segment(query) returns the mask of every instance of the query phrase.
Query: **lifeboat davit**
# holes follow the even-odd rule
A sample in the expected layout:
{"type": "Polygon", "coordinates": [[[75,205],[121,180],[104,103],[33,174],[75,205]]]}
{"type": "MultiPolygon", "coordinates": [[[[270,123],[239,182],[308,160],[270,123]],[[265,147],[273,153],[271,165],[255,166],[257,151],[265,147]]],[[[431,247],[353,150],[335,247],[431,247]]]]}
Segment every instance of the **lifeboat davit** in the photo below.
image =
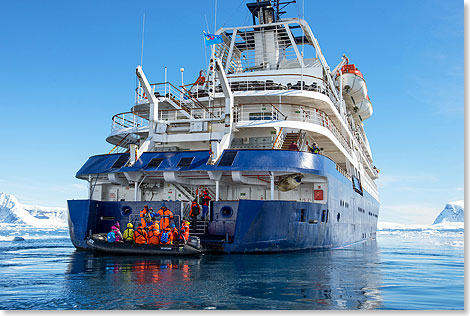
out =
{"type": "Polygon", "coordinates": [[[361,116],[361,119],[364,120],[370,117],[373,112],[372,105],[368,96],[367,86],[362,73],[356,68],[354,64],[346,64],[341,69],[342,77],[340,80],[339,72],[336,78],[338,84],[342,84],[342,89],[343,95],[345,99],[346,104],[350,106],[354,111],[356,113],[361,116]]]}

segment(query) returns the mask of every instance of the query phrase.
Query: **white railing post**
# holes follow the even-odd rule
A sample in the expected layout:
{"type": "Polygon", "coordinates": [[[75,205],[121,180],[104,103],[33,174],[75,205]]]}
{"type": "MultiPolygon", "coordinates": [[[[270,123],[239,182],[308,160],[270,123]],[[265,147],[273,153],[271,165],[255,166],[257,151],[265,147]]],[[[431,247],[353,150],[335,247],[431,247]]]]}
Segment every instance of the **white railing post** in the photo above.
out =
{"type": "Polygon", "coordinates": [[[274,200],[274,187],[275,189],[274,182],[274,174],[273,172],[269,172],[270,178],[270,194],[271,200],[274,200]]]}

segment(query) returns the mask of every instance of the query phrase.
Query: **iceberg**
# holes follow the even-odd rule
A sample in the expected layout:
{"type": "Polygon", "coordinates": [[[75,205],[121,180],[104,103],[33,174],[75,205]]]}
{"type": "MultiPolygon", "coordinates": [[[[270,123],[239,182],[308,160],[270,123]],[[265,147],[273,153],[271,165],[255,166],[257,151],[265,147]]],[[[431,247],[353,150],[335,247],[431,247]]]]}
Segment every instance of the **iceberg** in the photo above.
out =
{"type": "Polygon", "coordinates": [[[449,202],[437,217],[434,222],[433,225],[439,224],[446,223],[464,222],[464,200],[458,200],[460,201],[449,202]]]}
{"type": "Polygon", "coordinates": [[[68,216],[67,209],[55,207],[47,207],[21,204],[14,196],[3,192],[0,192],[0,224],[19,225],[29,226],[41,228],[53,227],[58,228],[62,228],[67,226],[68,216]]]}

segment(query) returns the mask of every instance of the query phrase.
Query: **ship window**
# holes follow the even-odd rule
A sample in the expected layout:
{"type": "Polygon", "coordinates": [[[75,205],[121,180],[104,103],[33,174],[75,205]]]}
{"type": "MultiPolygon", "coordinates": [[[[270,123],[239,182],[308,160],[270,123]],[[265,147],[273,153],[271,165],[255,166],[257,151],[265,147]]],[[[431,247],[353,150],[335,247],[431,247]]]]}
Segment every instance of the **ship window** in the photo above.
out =
{"type": "Polygon", "coordinates": [[[158,168],[159,166],[163,160],[163,158],[152,158],[145,168],[158,168]]]}
{"type": "Polygon", "coordinates": [[[121,214],[125,216],[127,216],[131,214],[132,212],[131,208],[128,206],[123,206],[121,210],[121,214]]]}
{"type": "Polygon", "coordinates": [[[300,212],[300,222],[305,222],[306,220],[306,218],[305,209],[301,209],[300,212]]]}
{"type": "Polygon", "coordinates": [[[322,222],[326,222],[327,220],[327,212],[326,210],[322,210],[321,221],[322,222]]]}
{"type": "Polygon", "coordinates": [[[190,166],[191,162],[193,161],[194,157],[183,157],[185,158],[181,158],[177,166],[178,167],[186,167],[190,166]]]}
{"type": "Polygon", "coordinates": [[[337,220],[339,223],[340,217],[340,213],[338,213],[337,216],[337,220]]]}
{"type": "Polygon", "coordinates": [[[129,154],[123,154],[115,161],[111,168],[120,168],[124,166],[127,162],[129,159],[129,154]]]}
{"type": "Polygon", "coordinates": [[[230,218],[233,214],[233,209],[229,206],[225,206],[221,208],[220,213],[223,217],[228,218],[230,218]]]}
{"type": "Polygon", "coordinates": [[[249,120],[272,120],[272,118],[271,113],[249,113],[249,120]]]}
{"type": "Polygon", "coordinates": [[[230,152],[224,152],[218,165],[219,166],[231,166],[238,152],[236,151],[232,151],[230,152]]]}

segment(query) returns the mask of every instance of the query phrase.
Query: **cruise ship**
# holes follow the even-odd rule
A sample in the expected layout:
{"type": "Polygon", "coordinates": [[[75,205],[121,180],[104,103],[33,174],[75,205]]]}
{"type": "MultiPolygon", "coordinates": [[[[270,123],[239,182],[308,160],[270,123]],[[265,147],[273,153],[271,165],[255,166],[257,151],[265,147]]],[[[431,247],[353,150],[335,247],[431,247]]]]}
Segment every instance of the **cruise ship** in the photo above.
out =
{"type": "Polygon", "coordinates": [[[117,220],[123,228],[127,222],[140,222],[140,211],[145,204],[157,211],[163,204],[172,211],[178,225],[183,218],[189,219],[190,203],[206,190],[211,198],[208,216],[191,223],[191,235],[197,236],[204,250],[231,253],[269,252],[337,248],[375,238],[379,211],[379,197],[376,182],[379,170],[374,166],[370,147],[364,128],[365,121],[371,117],[373,110],[363,73],[344,55],[338,57],[338,65],[330,68],[308,23],[302,18],[284,18],[278,1],[257,1],[246,5],[252,16],[251,25],[219,28],[214,34],[205,34],[207,41],[214,40],[208,68],[200,71],[198,79],[193,83],[180,85],[162,80],[158,83],[150,83],[140,65],[136,69],[138,85],[135,91],[135,103],[129,106],[129,111],[113,115],[111,122],[111,131],[106,141],[115,146],[109,153],[91,156],[76,174],[77,178],[87,181],[89,185],[88,199],[68,201],[70,235],[75,248],[90,249],[86,241],[94,234],[108,232],[117,220]]]}

